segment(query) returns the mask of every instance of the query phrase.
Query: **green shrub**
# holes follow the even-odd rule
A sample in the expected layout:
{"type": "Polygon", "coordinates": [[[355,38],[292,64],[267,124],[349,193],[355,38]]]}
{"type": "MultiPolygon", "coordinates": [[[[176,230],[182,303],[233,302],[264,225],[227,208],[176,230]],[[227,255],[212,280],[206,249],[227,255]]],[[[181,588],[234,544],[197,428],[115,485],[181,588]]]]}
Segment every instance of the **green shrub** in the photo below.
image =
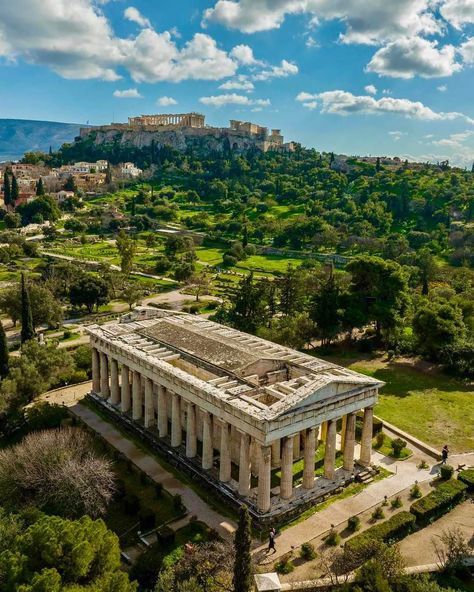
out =
{"type": "Polygon", "coordinates": [[[380,506],[379,506],[375,508],[371,515],[372,520],[375,521],[385,518],[385,515],[382,507],[380,506]]]}
{"type": "Polygon", "coordinates": [[[416,483],[410,490],[410,494],[411,498],[416,499],[418,499],[422,497],[422,493],[420,488],[418,484],[416,483]]]}
{"type": "Polygon", "coordinates": [[[457,479],[467,485],[469,493],[474,491],[474,469],[465,469],[460,472],[457,479]]]}
{"type": "Polygon", "coordinates": [[[403,538],[411,532],[415,523],[415,516],[409,512],[403,511],[394,515],[384,522],[373,526],[352,538],[345,545],[354,550],[361,548],[374,541],[386,543],[390,543],[403,538]]]}
{"type": "Polygon", "coordinates": [[[28,431],[35,431],[59,427],[61,423],[68,415],[66,407],[56,404],[52,404],[45,402],[38,402],[28,408],[25,413],[25,417],[28,431]]]}
{"type": "Polygon", "coordinates": [[[391,441],[391,446],[393,451],[393,455],[398,458],[401,454],[402,450],[407,446],[407,442],[401,439],[401,438],[397,438],[391,441]]]}
{"type": "Polygon", "coordinates": [[[175,538],[175,533],[170,527],[165,525],[159,528],[156,533],[157,535],[158,542],[165,546],[170,546],[174,542],[175,538]]]}
{"type": "Polygon", "coordinates": [[[302,545],[300,551],[300,557],[304,560],[308,561],[313,559],[316,557],[316,553],[312,544],[307,542],[302,545]]]}
{"type": "Polygon", "coordinates": [[[324,540],[327,545],[332,546],[336,546],[340,544],[341,538],[338,532],[333,528],[332,528],[324,540]]]}
{"type": "Polygon", "coordinates": [[[396,496],[390,503],[392,508],[395,509],[401,508],[404,505],[400,496],[396,496]]]}
{"type": "Polygon", "coordinates": [[[440,470],[440,475],[441,479],[446,480],[447,480],[451,479],[454,473],[454,468],[450,465],[444,464],[446,465],[441,465],[440,470]]]}
{"type": "Polygon", "coordinates": [[[294,565],[293,562],[289,556],[283,556],[279,561],[275,563],[274,568],[277,573],[282,574],[287,574],[291,573],[294,569],[294,565]]]}
{"type": "Polygon", "coordinates": [[[410,512],[416,517],[416,521],[422,525],[435,520],[452,509],[456,505],[461,502],[464,498],[467,487],[466,484],[458,480],[450,480],[440,484],[435,490],[413,503],[410,508],[410,512]]]}
{"type": "Polygon", "coordinates": [[[384,445],[385,438],[385,434],[383,432],[379,432],[376,436],[376,443],[375,448],[379,449],[380,448],[384,445]]]}
{"type": "Polygon", "coordinates": [[[353,516],[348,519],[348,529],[353,533],[359,530],[360,528],[360,518],[357,516],[353,516]]]}
{"type": "Polygon", "coordinates": [[[424,470],[429,469],[429,466],[426,460],[422,459],[420,463],[417,466],[418,469],[422,469],[424,470]]]}

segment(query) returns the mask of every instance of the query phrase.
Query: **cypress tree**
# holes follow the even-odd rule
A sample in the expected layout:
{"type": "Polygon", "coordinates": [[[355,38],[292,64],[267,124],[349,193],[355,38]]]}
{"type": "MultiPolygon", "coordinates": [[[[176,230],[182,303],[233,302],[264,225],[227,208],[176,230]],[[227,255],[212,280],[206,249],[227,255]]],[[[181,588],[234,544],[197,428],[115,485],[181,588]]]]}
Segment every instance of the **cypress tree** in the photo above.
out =
{"type": "Polygon", "coordinates": [[[5,170],[3,179],[4,193],[4,203],[6,206],[10,205],[11,201],[11,189],[9,173],[5,170]]]}
{"type": "Polygon", "coordinates": [[[21,342],[22,344],[34,338],[35,334],[32,315],[31,304],[27,287],[25,281],[24,273],[21,277],[21,321],[22,325],[21,330],[21,342]]]}
{"type": "Polygon", "coordinates": [[[17,200],[19,196],[19,189],[17,180],[14,174],[12,174],[11,189],[11,193],[10,204],[14,206],[15,206],[17,200]]]}
{"type": "Polygon", "coordinates": [[[43,182],[41,177],[40,176],[38,183],[37,181],[36,190],[36,196],[43,196],[45,195],[45,191],[43,182]]]}
{"type": "Polygon", "coordinates": [[[240,509],[238,526],[235,535],[234,539],[235,557],[233,579],[233,592],[249,592],[253,589],[252,581],[251,558],[251,524],[247,506],[243,505],[240,509]]]}
{"type": "Polygon", "coordinates": [[[7,376],[9,368],[9,353],[6,335],[1,321],[0,322],[0,378],[4,378],[7,376]]]}
{"type": "Polygon", "coordinates": [[[105,183],[108,185],[112,183],[112,170],[109,162],[107,165],[105,181],[105,183]]]}

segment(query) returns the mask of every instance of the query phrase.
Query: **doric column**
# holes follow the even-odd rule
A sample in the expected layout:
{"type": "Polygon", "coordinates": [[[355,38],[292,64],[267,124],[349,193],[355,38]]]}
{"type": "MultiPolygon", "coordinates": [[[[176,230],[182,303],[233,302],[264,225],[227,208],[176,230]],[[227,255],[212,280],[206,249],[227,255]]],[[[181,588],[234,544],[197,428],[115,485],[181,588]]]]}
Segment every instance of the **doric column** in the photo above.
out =
{"type": "Polygon", "coordinates": [[[145,378],[145,406],[144,425],[146,428],[150,427],[154,425],[154,416],[153,393],[153,382],[150,378],[145,378]]]}
{"type": "Polygon", "coordinates": [[[231,461],[230,438],[230,424],[222,420],[221,430],[220,451],[220,456],[219,477],[220,481],[225,482],[230,481],[231,477],[231,461]]]}
{"type": "Polygon", "coordinates": [[[207,411],[203,411],[203,428],[202,451],[202,469],[208,470],[212,468],[213,464],[213,442],[212,415],[207,411]]]}
{"type": "Polygon", "coordinates": [[[130,385],[130,375],[128,366],[122,364],[121,377],[121,410],[123,414],[129,411],[131,406],[130,385]]]}
{"type": "Polygon", "coordinates": [[[304,458],[303,481],[303,488],[308,489],[312,489],[314,486],[315,476],[314,472],[315,464],[315,453],[319,427],[307,429],[304,444],[304,458]]]}
{"type": "Polygon", "coordinates": [[[161,385],[158,385],[158,424],[159,436],[163,437],[167,436],[168,432],[168,425],[167,402],[167,395],[165,387],[161,385]]]}
{"type": "Polygon", "coordinates": [[[239,484],[238,491],[240,495],[247,496],[250,494],[251,486],[251,473],[250,450],[250,436],[243,432],[241,435],[240,447],[239,470],[239,484]]]}
{"type": "Polygon", "coordinates": [[[293,456],[294,436],[290,436],[283,438],[282,443],[281,471],[280,492],[280,497],[283,499],[287,499],[291,498],[293,491],[293,456]]]}
{"type": "Polygon", "coordinates": [[[260,446],[259,464],[258,487],[258,492],[257,499],[258,507],[261,512],[267,512],[270,510],[271,476],[271,446],[260,446]]]}
{"type": "Polygon", "coordinates": [[[320,437],[321,441],[325,442],[326,441],[327,431],[327,426],[328,422],[326,421],[324,421],[321,425],[321,435],[320,437]]]}
{"type": "Polygon", "coordinates": [[[278,439],[271,443],[272,450],[271,455],[272,453],[272,468],[277,468],[280,466],[281,452],[281,441],[282,440],[278,439]]]}
{"type": "Polygon", "coordinates": [[[336,424],[336,420],[329,420],[327,423],[327,431],[325,452],[324,463],[324,476],[326,479],[333,480],[335,476],[335,467],[336,445],[336,432],[337,428],[336,424]]]}
{"type": "Polygon", "coordinates": [[[373,428],[373,407],[366,407],[364,410],[363,424],[361,440],[360,464],[366,466],[370,465],[371,461],[372,442],[373,428]]]}
{"type": "Polygon", "coordinates": [[[344,451],[345,447],[346,430],[347,422],[347,415],[344,415],[342,418],[341,437],[341,451],[344,451]]]}
{"type": "Polygon", "coordinates": [[[104,399],[108,399],[110,395],[109,378],[108,360],[107,356],[104,352],[100,352],[100,391],[101,395],[104,399]]]}
{"type": "Polygon", "coordinates": [[[301,441],[301,435],[299,431],[298,433],[293,436],[293,449],[292,453],[293,455],[293,459],[295,460],[299,459],[300,455],[301,441]]]}
{"type": "Polygon", "coordinates": [[[356,417],[356,413],[349,413],[346,417],[346,425],[344,442],[343,461],[343,468],[348,471],[352,471],[354,467],[354,459],[355,437],[356,417]]]}
{"type": "Polygon", "coordinates": [[[114,405],[118,405],[120,401],[120,389],[119,382],[118,363],[116,359],[110,357],[109,360],[110,365],[111,381],[111,397],[110,402],[114,405]]]}
{"type": "Polygon", "coordinates": [[[172,401],[171,429],[171,447],[177,447],[181,445],[182,439],[181,413],[180,406],[180,396],[175,393],[171,393],[172,401]]]}
{"type": "Polygon", "coordinates": [[[94,393],[100,393],[100,360],[99,353],[97,349],[93,347],[92,350],[92,389],[94,393]]]}
{"type": "Polygon", "coordinates": [[[137,420],[141,419],[143,414],[143,406],[141,384],[141,376],[139,372],[133,370],[132,393],[132,419],[137,420]]]}
{"type": "Polygon", "coordinates": [[[196,419],[196,408],[194,404],[188,402],[187,407],[187,413],[186,436],[186,456],[190,458],[194,458],[197,453],[197,442],[196,419]]]}

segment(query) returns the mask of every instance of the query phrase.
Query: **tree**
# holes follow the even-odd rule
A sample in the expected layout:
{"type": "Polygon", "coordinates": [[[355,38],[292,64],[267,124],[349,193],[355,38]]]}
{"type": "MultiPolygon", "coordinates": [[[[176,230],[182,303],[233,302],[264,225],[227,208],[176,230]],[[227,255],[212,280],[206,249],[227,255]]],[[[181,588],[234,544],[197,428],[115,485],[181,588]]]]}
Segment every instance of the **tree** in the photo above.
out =
{"type": "Polygon", "coordinates": [[[19,188],[17,180],[14,174],[12,174],[11,188],[10,199],[10,205],[16,206],[16,201],[17,201],[19,197],[19,188]]]}
{"type": "Polygon", "coordinates": [[[74,521],[66,520],[58,516],[48,516],[39,514],[30,525],[26,520],[23,524],[20,517],[15,538],[9,536],[12,541],[9,547],[0,552],[0,579],[4,592],[60,592],[64,590],[91,592],[136,592],[137,586],[120,567],[120,549],[117,535],[108,529],[102,520],[92,520],[88,515],[74,521]]]}
{"type": "Polygon", "coordinates": [[[429,283],[435,275],[436,271],[436,265],[435,260],[433,256],[427,247],[422,247],[419,251],[416,256],[415,263],[419,270],[421,285],[422,283],[422,294],[427,295],[429,291],[429,283]]]}
{"type": "Polygon", "coordinates": [[[45,195],[45,191],[43,181],[41,177],[40,177],[38,183],[37,181],[36,190],[36,196],[43,196],[45,195]]]}
{"type": "Polygon", "coordinates": [[[132,268],[133,263],[133,259],[136,253],[136,243],[131,237],[127,235],[123,229],[117,234],[116,244],[117,250],[118,250],[121,262],[120,261],[121,269],[122,273],[128,275],[132,268]]]}
{"type": "Polygon", "coordinates": [[[472,550],[462,531],[459,527],[455,526],[447,530],[444,530],[439,537],[439,542],[434,539],[432,542],[442,571],[453,573],[463,567],[466,559],[472,555],[472,550]]]}
{"type": "Polygon", "coordinates": [[[268,327],[262,327],[258,328],[257,333],[262,338],[296,349],[303,349],[307,343],[309,343],[316,333],[316,328],[314,323],[309,317],[307,312],[304,312],[286,316],[274,318],[268,327]]]}
{"type": "Polygon", "coordinates": [[[304,301],[304,283],[301,271],[289,264],[285,273],[279,281],[280,301],[280,309],[284,315],[291,315],[297,312],[301,312],[304,301]]]}
{"type": "Polygon", "coordinates": [[[341,291],[339,286],[333,273],[331,272],[326,282],[321,285],[318,290],[312,298],[310,307],[312,320],[315,322],[322,345],[327,345],[337,336],[341,329],[341,291]]]}
{"type": "Polygon", "coordinates": [[[21,216],[17,213],[12,212],[8,212],[5,216],[4,219],[5,227],[8,228],[19,228],[21,225],[21,216]]]}
{"type": "Polygon", "coordinates": [[[110,185],[111,184],[113,179],[111,165],[110,167],[110,162],[108,162],[107,165],[105,180],[106,185],[110,185]]]}
{"type": "Polygon", "coordinates": [[[134,304],[142,298],[144,293],[142,289],[137,285],[133,283],[127,283],[122,289],[119,294],[119,297],[129,305],[129,310],[132,310],[134,304]]]}
{"type": "Polygon", "coordinates": [[[233,592],[250,592],[253,586],[252,583],[251,552],[251,522],[247,506],[242,505],[240,509],[238,526],[235,533],[234,544],[235,554],[233,580],[233,592]]]}
{"type": "Polygon", "coordinates": [[[114,477],[111,461],[95,454],[91,437],[84,431],[77,428],[64,428],[29,433],[19,444],[0,451],[0,501],[4,507],[16,509],[33,504],[40,509],[66,517],[79,517],[83,515],[98,516],[104,513],[111,498],[114,488],[114,477]]]}
{"type": "Polygon", "coordinates": [[[417,342],[418,350],[433,359],[438,359],[441,348],[460,342],[466,334],[466,328],[463,318],[462,310],[455,302],[444,299],[439,299],[434,301],[426,300],[416,311],[413,320],[413,332],[417,342]]]}
{"type": "MultiPolygon", "coordinates": [[[[31,306],[33,327],[35,328],[41,325],[46,324],[51,327],[56,327],[61,323],[63,316],[62,308],[60,303],[54,296],[50,289],[44,283],[32,282],[27,282],[26,285],[31,306]]],[[[7,313],[15,324],[22,316],[22,288],[20,283],[4,290],[0,295],[0,309],[7,313]]]]}
{"type": "Polygon", "coordinates": [[[3,178],[3,182],[4,202],[5,206],[9,206],[11,203],[11,189],[10,178],[9,173],[5,170],[3,178]]]}
{"type": "Polygon", "coordinates": [[[237,288],[235,293],[231,298],[231,307],[228,312],[228,321],[235,327],[240,330],[248,332],[255,332],[259,326],[264,325],[267,319],[266,298],[266,288],[263,282],[254,282],[253,273],[251,273],[242,279],[237,288]]]}
{"type": "Polygon", "coordinates": [[[34,328],[32,312],[28,289],[26,285],[24,274],[22,272],[21,279],[21,343],[23,344],[35,337],[35,333],[34,328]]]}
{"type": "Polygon", "coordinates": [[[192,294],[194,294],[196,298],[196,302],[199,302],[199,299],[202,294],[207,294],[211,283],[209,275],[203,270],[199,273],[196,273],[191,276],[188,281],[189,283],[189,288],[192,294]]]}
{"type": "Polygon", "coordinates": [[[64,185],[64,190],[69,191],[71,191],[75,193],[77,192],[77,186],[74,178],[71,174],[66,181],[64,185]]]}
{"type": "Polygon", "coordinates": [[[4,328],[2,323],[0,320],[0,380],[6,377],[8,373],[9,369],[9,352],[7,340],[4,328]]]}
{"type": "Polygon", "coordinates": [[[104,304],[108,301],[109,295],[109,289],[107,284],[102,278],[86,273],[79,277],[76,281],[71,284],[69,292],[69,297],[70,301],[73,306],[85,306],[90,314],[96,306],[97,310],[100,305],[104,304]]]}

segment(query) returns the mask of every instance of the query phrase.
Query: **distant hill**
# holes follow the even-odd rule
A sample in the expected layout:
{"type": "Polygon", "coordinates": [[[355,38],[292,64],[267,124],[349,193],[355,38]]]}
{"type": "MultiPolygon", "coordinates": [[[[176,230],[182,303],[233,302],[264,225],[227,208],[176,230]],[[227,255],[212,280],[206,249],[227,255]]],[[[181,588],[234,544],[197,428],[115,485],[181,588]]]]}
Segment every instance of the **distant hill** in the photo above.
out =
{"type": "Polygon", "coordinates": [[[75,124],[56,122],[14,119],[0,119],[0,161],[20,159],[25,152],[39,150],[48,152],[50,145],[54,151],[59,148],[63,143],[73,141],[75,136],[79,135],[81,124],[75,124]]]}

